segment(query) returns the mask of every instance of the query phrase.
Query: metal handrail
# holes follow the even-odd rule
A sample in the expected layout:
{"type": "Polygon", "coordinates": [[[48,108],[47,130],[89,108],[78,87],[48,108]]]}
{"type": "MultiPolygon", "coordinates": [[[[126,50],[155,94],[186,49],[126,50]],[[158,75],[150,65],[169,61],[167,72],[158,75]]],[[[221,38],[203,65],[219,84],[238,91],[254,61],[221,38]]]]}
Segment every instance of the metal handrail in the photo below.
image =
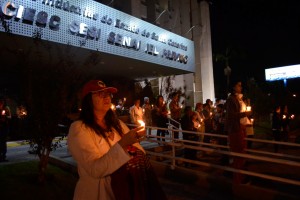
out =
{"type": "MultiPolygon", "coordinates": [[[[208,163],[200,161],[191,160],[183,158],[170,156],[168,155],[158,153],[147,151],[147,154],[155,156],[158,156],[171,159],[174,159],[178,161],[189,162],[187,163],[195,164],[207,167],[212,167],[218,169],[224,170],[232,172],[241,173],[247,175],[254,176],[266,179],[294,185],[300,186],[300,181],[274,176],[249,171],[236,169],[234,168],[223,166],[215,164],[208,163]]],[[[196,170],[191,170],[194,171],[196,170]]]]}
{"type": "Polygon", "coordinates": [[[181,123],[177,121],[170,117],[168,117],[168,122],[169,120],[168,125],[172,125],[170,126],[177,128],[175,129],[179,129],[177,127],[170,123],[170,121],[175,122],[178,126],[180,130],[181,128],[181,123]]]}
{"type": "MultiPolygon", "coordinates": [[[[230,147],[222,145],[207,143],[199,141],[194,141],[179,139],[174,138],[173,133],[169,136],[165,137],[152,135],[148,135],[146,141],[171,146],[171,155],[167,155],[162,153],[154,153],[146,150],[149,155],[154,155],[169,158],[171,161],[170,169],[174,169],[180,166],[176,166],[176,161],[182,161],[200,165],[205,166],[221,169],[233,172],[238,172],[244,174],[258,177],[262,178],[281,182],[295,185],[300,186],[300,181],[297,181],[285,178],[268,175],[244,170],[239,170],[229,167],[222,166],[199,161],[191,160],[183,158],[176,157],[175,152],[177,148],[187,148],[204,151],[206,152],[223,154],[231,156],[243,157],[243,158],[262,161],[296,167],[300,167],[300,162],[285,159],[300,159],[300,157],[291,155],[274,153],[262,151],[251,149],[246,149],[247,152],[259,154],[264,154],[264,156],[242,153],[231,152],[226,150],[230,147]],[[153,140],[153,138],[163,138],[167,141],[161,141],[153,140]],[[281,157],[281,159],[268,157],[266,156],[276,156],[281,157]]],[[[211,133],[203,133],[191,131],[187,131],[179,129],[171,129],[155,127],[148,126],[147,128],[158,129],[181,132],[198,135],[209,136],[224,138],[228,138],[228,135],[223,135],[211,133]]],[[[244,138],[248,141],[258,142],[265,143],[274,144],[278,144],[296,147],[300,147],[300,145],[295,143],[285,142],[281,142],[268,140],[244,138]]]]}

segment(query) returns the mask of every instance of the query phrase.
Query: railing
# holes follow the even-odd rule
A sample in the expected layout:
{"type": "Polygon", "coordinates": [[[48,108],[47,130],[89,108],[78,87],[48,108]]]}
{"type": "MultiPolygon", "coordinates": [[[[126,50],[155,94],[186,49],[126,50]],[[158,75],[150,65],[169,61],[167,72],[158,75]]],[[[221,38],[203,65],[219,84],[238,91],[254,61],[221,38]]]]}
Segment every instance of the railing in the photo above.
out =
{"type": "MultiPolygon", "coordinates": [[[[158,130],[156,129],[168,130],[170,134],[165,137],[157,136],[152,134],[147,136],[145,141],[155,143],[171,146],[171,152],[167,151],[171,154],[167,156],[165,152],[159,153],[150,151],[146,149],[146,150],[149,155],[156,156],[168,159],[171,161],[169,165],[171,169],[175,169],[177,167],[181,167],[176,165],[176,161],[185,162],[201,166],[210,167],[227,171],[233,172],[237,172],[243,174],[248,175],[279,182],[300,186],[300,181],[266,174],[244,170],[236,169],[228,166],[224,166],[201,161],[197,160],[191,160],[184,158],[176,156],[176,149],[184,149],[186,148],[193,149],[210,153],[216,153],[225,155],[230,156],[240,157],[242,158],[273,163],[280,164],[288,166],[292,166],[300,169],[299,156],[286,154],[282,153],[275,153],[271,152],[252,149],[246,149],[247,153],[242,153],[230,152],[228,146],[218,144],[208,143],[197,141],[183,140],[181,134],[183,131],[179,129],[163,128],[156,127],[146,126],[146,128],[151,128],[151,130],[158,130]],[[178,140],[174,138],[174,132],[178,131],[180,136],[178,140]],[[165,141],[158,141],[157,138],[165,138],[165,141]]],[[[246,140],[258,143],[273,144],[277,144],[282,146],[286,146],[299,148],[300,144],[293,143],[287,142],[282,142],[267,140],[248,138],[246,140]]],[[[215,138],[228,138],[228,136],[224,135],[209,133],[202,133],[190,131],[184,131],[184,133],[193,134],[204,137],[205,136],[211,136],[215,138]]],[[[186,170],[192,170],[191,168],[186,170]]]]}
{"type": "MultiPolygon", "coordinates": [[[[167,126],[169,127],[168,130],[168,131],[172,137],[173,141],[172,139],[173,144],[175,142],[174,133],[177,132],[179,136],[179,132],[181,128],[181,123],[169,117],[168,120],[167,126]],[[173,125],[176,124],[177,126],[173,125]]],[[[176,150],[175,145],[172,145],[172,156],[175,157],[176,157],[176,150]]],[[[174,169],[175,169],[176,161],[175,159],[172,159],[172,163],[171,168],[174,169]]]]}

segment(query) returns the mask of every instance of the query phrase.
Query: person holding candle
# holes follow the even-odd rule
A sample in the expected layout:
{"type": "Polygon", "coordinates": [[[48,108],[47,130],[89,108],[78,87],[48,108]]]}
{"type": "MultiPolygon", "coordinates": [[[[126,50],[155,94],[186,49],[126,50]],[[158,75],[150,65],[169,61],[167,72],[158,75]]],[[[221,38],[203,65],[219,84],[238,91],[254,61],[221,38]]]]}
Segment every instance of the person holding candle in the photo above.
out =
{"type": "MultiPolygon", "coordinates": [[[[196,102],[195,111],[197,115],[197,119],[200,123],[201,126],[199,132],[204,133],[205,133],[205,127],[204,120],[205,118],[203,112],[203,104],[199,102],[197,104],[196,102]]],[[[203,134],[200,138],[200,141],[203,142],[203,134]]]]}
{"type": "MultiPolygon", "coordinates": [[[[251,115],[251,112],[245,111],[241,112],[241,103],[240,105],[242,90],[242,83],[239,81],[232,81],[232,90],[226,102],[226,110],[225,129],[228,133],[230,151],[240,153],[245,153],[246,148],[246,144],[245,137],[246,137],[245,126],[241,123],[241,119],[251,115]]],[[[244,169],[245,165],[245,158],[234,156],[233,159],[232,166],[237,169],[244,169]]],[[[246,177],[242,174],[238,173],[234,173],[233,178],[233,182],[236,184],[241,184],[247,182],[246,177]]]]}
{"type": "Polygon", "coordinates": [[[137,97],[134,101],[134,105],[131,107],[129,111],[130,115],[131,123],[137,125],[137,126],[140,125],[138,121],[139,120],[143,120],[143,113],[144,115],[143,109],[140,105],[140,99],[138,98],[137,97]]]}
{"type": "MultiPolygon", "coordinates": [[[[195,146],[196,145],[187,141],[198,141],[199,139],[198,135],[194,134],[196,133],[189,133],[184,131],[197,131],[198,127],[199,129],[200,127],[199,121],[198,123],[195,123],[197,119],[197,114],[194,112],[193,111],[191,106],[186,106],[184,110],[184,114],[182,118],[181,119],[181,124],[183,132],[182,131],[183,136],[184,137],[182,138],[188,142],[183,142],[187,145],[195,146]]],[[[198,159],[197,158],[197,150],[186,147],[184,150],[184,158],[194,160],[198,159]]],[[[185,163],[185,166],[188,167],[193,166],[189,163],[185,163]]]]}
{"type": "Polygon", "coordinates": [[[116,106],[116,112],[118,116],[119,116],[123,115],[124,111],[124,104],[123,99],[119,99],[116,106]]]}
{"type": "Polygon", "coordinates": [[[0,117],[0,162],[9,161],[6,159],[7,147],[7,138],[9,131],[9,121],[11,118],[11,113],[9,107],[5,105],[5,103],[4,99],[0,99],[0,112],[1,110],[0,117]]]}
{"type": "Polygon", "coordinates": [[[160,129],[161,128],[167,128],[168,118],[168,111],[162,95],[159,95],[156,100],[156,103],[154,108],[152,111],[152,122],[158,127],[160,127],[157,130],[157,136],[161,136],[163,138],[157,138],[158,141],[162,140],[164,143],[165,139],[166,130],[160,129]]]}
{"type": "MultiPolygon", "coordinates": [[[[278,104],[274,109],[273,111],[272,118],[272,130],[273,136],[275,141],[281,141],[282,137],[282,121],[281,112],[281,108],[278,104]]],[[[277,153],[279,149],[279,145],[278,144],[274,144],[274,152],[277,153]]]]}
{"type": "MultiPolygon", "coordinates": [[[[152,110],[152,106],[151,106],[149,97],[144,97],[144,103],[142,107],[144,111],[144,115],[143,116],[145,123],[146,126],[152,126],[152,118],[151,114],[152,110]]],[[[148,128],[148,134],[151,135],[151,128],[148,128]]]]}
{"type": "Polygon", "coordinates": [[[286,105],[284,105],[282,111],[282,139],[287,142],[289,137],[290,127],[289,123],[290,125],[291,120],[293,120],[294,116],[290,114],[288,110],[288,106],[286,105]]]}
{"type": "MultiPolygon", "coordinates": [[[[213,127],[213,114],[211,110],[210,103],[208,102],[211,102],[207,100],[208,103],[205,103],[203,106],[203,111],[202,111],[204,118],[205,129],[205,133],[212,133],[214,132],[213,127]]],[[[206,143],[210,143],[211,141],[211,136],[206,136],[208,135],[204,136],[203,141],[206,143]]]]}
{"type": "Polygon", "coordinates": [[[144,199],[164,199],[164,195],[154,174],[153,170],[144,150],[139,143],[141,137],[145,135],[144,127],[142,126],[130,130],[116,115],[111,109],[112,94],[117,92],[117,89],[113,87],[107,87],[101,80],[92,80],[84,85],[82,92],[82,108],[79,119],[71,124],[68,136],[68,147],[71,154],[77,163],[79,178],[75,189],[74,200],[93,200],[144,199]]]}
{"type": "MultiPolygon", "coordinates": [[[[169,102],[169,106],[171,117],[171,118],[177,122],[171,121],[170,123],[178,129],[179,129],[179,125],[181,117],[181,106],[179,104],[179,94],[175,92],[175,93],[172,94],[172,99],[170,103],[169,102]]],[[[177,139],[178,139],[179,133],[178,131],[174,131],[174,138],[177,139]]]]}

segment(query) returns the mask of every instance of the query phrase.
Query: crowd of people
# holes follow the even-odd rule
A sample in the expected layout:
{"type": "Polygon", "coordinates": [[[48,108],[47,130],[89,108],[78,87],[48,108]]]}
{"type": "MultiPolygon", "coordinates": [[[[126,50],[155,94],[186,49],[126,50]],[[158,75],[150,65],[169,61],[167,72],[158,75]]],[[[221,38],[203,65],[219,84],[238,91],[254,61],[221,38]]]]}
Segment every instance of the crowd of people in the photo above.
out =
{"type": "MultiPolygon", "coordinates": [[[[182,139],[185,141],[184,144],[193,146],[195,143],[189,141],[218,144],[226,146],[229,145],[231,152],[244,153],[247,147],[245,137],[253,137],[254,133],[253,126],[253,121],[250,100],[243,97],[242,90],[242,86],[240,81],[232,82],[231,92],[227,100],[217,99],[215,103],[208,98],[205,103],[197,102],[193,110],[193,107],[180,104],[180,93],[174,93],[170,95],[169,104],[161,95],[157,97],[154,104],[150,104],[148,97],[144,97],[144,101],[142,106],[140,99],[136,99],[133,106],[129,107],[129,113],[132,124],[139,125],[138,119],[146,122],[146,126],[155,127],[159,127],[156,134],[158,142],[159,141],[165,142],[165,135],[168,133],[166,129],[170,126],[174,129],[182,128],[182,139]],[[216,137],[200,134],[191,133],[190,131],[198,133],[212,133],[222,135],[228,135],[228,140],[223,137],[216,137]]],[[[237,169],[243,169],[245,165],[245,159],[233,156],[231,160],[231,165],[237,169]]],[[[184,157],[188,159],[196,160],[198,151],[191,148],[185,148],[184,153],[184,157]]],[[[234,182],[239,183],[243,183],[245,178],[240,174],[235,173],[234,178],[234,182]]],[[[228,165],[230,160],[228,156],[222,154],[221,163],[228,165]]],[[[179,131],[173,131],[173,139],[179,139],[179,131]]],[[[251,142],[248,142],[248,148],[251,147],[251,142]]],[[[148,134],[151,134],[151,129],[148,129],[148,134]]]]}
{"type": "MultiPolygon", "coordinates": [[[[205,103],[197,102],[194,107],[185,105],[183,100],[180,104],[181,94],[176,92],[171,95],[166,101],[162,95],[158,95],[155,102],[150,102],[149,97],[135,98],[133,104],[128,110],[130,122],[134,126],[129,128],[119,117],[127,112],[124,106],[125,98],[119,100],[115,110],[111,108],[113,94],[117,92],[116,88],[107,86],[100,80],[92,80],[85,84],[82,91],[82,103],[79,119],[71,124],[68,135],[68,147],[78,166],[79,180],[76,186],[74,199],[166,199],[165,195],[161,189],[149,160],[140,142],[147,134],[151,134],[151,127],[157,127],[156,134],[159,144],[166,142],[165,138],[169,125],[174,129],[181,129],[181,131],[172,131],[175,142],[179,140],[179,132],[182,132],[183,143],[190,146],[195,146],[195,142],[216,144],[228,146],[231,152],[244,153],[247,147],[245,138],[254,136],[252,113],[250,100],[243,97],[242,90],[242,85],[240,81],[232,82],[231,92],[226,100],[217,99],[215,103],[208,98],[205,103]],[[199,133],[211,133],[228,136],[228,140],[224,137],[217,137],[199,133]],[[141,121],[145,122],[146,130],[141,121]]],[[[281,141],[289,130],[289,121],[295,117],[289,114],[287,107],[276,106],[271,117],[273,134],[275,141],[281,141]]],[[[3,100],[0,100],[1,117],[0,122],[0,161],[6,161],[6,140],[9,129],[8,123],[11,117],[10,111],[3,100]]],[[[232,156],[231,166],[242,171],[245,167],[245,159],[237,156],[232,156]]],[[[197,160],[198,151],[192,148],[184,148],[184,158],[193,160],[197,160]]],[[[238,184],[246,182],[247,177],[239,173],[233,173],[233,182],[238,184]]],[[[229,165],[229,156],[222,155],[222,164],[229,165]]],[[[17,111],[21,117],[28,112],[21,106],[17,111]]],[[[274,144],[274,151],[278,152],[279,144],[274,144]]],[[[248,148],[252,145],[248,141],[248,148]]],[[[187,162],[185,166],[191,166],[187,162]]]]}
{"type": "MultiPolygon", "coordinates": [[[[272,132],[274,140],[278,142],[283,141],[287,141],[290,127],[289,125],[291,120],[295,119],[294,118],[294,115],[289,113],[287,105],[282,106],[278,105],[276,105],[271,115],[271,120],[272,132]]],[[[278,153],[280,144],[274,144],[274,152],[278,153]]]]}
{"type": "MultiPolygon", "coordinates": [[[[77,162],[79,175],[79,179],[75,190],[74,199],[165,199],[165,196],[161,189],[148,159],[145,155],[145,151],[139,143],[146,133],[151,134],[151,129],[146,130],[141,123],[142,119],[147,127],[159,127],[157,130],[157,140],[165,143],[169,118],[172,118],[172,122],[173,127],[182,129],[184,144],[191,145],[188,141],[193,141],[227,143],[223,140],[207,136],[201,137],[197,134],[184,131],[208,133],[226,134],[225,125],[226,119],[235,120],[232,124],[241,123],[240,118],[247,116],[239,107],[242,107],[236,95],[232,95],[233,103],[228,106],[235,106],[231,112],[227,112],[229,117],[225,116],[224,105],[220,101],[213,106],[213,102],[208,99],[205,104],[197,103],[194,110],[191,106],[184,106],[179,103],[180,97],[179,92],[172,95],[170,103],[167,103],[162,95],[158,96],[154,104],[150,104],[149,97],[143,97],[143,103],[141,106],[141,99],[137,98],[129,109],[130,122],[135,126],[129,129],[126,124],[118,119],[117,113],[125,109],[121,102],[118,104],[115,111],[111,107],[112,95],[117,92],[117,88],[107,87],[101,80],[94,80],[89,82],[83,87],[82,93],[82,105],[79,119],[73,122],[69,130],[68,139],[68,146],[71,154],[77,162]]],[[[197,150],[190,148],[185,148],[184,157],[188,159],[197,159],[197,150]]],[[[229,141],[234,145],[241,137],[233,136],[229,141]]],[[[231,127],[232,133],[239,134],[239,129],[235,125],[231,127]]],[[[174,136],[174,140],[179,139],[178,132],[174,136]]],[[[230,147],[235,151],[241,151],[237,148],[230,147]]]]}

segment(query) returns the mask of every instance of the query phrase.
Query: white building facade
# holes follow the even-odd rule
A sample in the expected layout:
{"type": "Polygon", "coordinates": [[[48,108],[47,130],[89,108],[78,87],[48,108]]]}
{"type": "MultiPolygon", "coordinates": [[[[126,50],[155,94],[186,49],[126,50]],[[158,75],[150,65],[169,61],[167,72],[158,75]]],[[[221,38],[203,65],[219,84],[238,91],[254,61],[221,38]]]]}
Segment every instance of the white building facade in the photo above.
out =
{"type": "MultiPolygon", "coordinates": [[[[193,106],[198,102],[203,102],[207,99],[215,100],[215,96],[213,70],[213,65],[211,41],[210,13],[209,8],[209,0],[132,0],[128,1],[128,4],[124,4],[124,1],[118,0],[111,1],[111,0],[101,1],[136,17],[158,26],[186,38],[190,39],[194,41],[195,53],[195,72],[187,74],[177,75],[173,82],[175,88],[184,87],[186,88],[185,94],[190,97],[187,101],[187,104],[193,106]]],[[[161,85],[162,78],[157,82],[161,85]]]]}

